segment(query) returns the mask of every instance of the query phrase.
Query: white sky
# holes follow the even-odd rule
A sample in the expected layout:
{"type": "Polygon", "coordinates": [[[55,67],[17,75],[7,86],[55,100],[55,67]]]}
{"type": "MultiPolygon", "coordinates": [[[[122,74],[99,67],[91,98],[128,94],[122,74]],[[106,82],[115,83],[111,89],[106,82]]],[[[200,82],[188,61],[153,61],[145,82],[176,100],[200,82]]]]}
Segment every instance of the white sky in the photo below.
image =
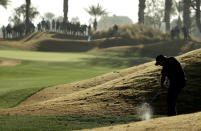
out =
{"type": "MultiPolygon", "coordinates": [[[[92,5],[97,5],[98,2],[107,12],[109,12],[110,16],[114,14],[118,16],[127,16],[132,19],[133,22],[136,23],[138,19],[138,0],[69,0],[69,9],[68,16],[70,21],[72,17],[78,17],[81,23],[89,24],[88,23],[88,22],[91,17],[83,8],[87,8],[92,5]]],[[[47,12],[51,12],[57,16],[63,16],[63,0],[31,0],[32,5],[37,8],[40,13],[41,17],[42,16],[47,12]]],[[[24,3],[25,3],[25,0],[11,0],[11,2],[9,6],[5,10],[1,5],[0,8],[0,27],[3,25],[7,25],[9,16],[11,16],[14,8],[18,7],[24,3]]],[[[42,19],[39,17],[33,22],[35,23],[42,19]]]]}

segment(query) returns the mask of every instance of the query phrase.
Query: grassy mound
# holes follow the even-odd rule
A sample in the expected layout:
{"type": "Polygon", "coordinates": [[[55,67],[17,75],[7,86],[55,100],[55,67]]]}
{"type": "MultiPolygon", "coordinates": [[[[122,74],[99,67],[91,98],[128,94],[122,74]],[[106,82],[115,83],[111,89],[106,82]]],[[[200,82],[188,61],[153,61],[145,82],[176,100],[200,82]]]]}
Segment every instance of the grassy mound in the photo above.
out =
{"type": "Polygon", "coordinates": [[[128,25],[120,25],[117,32],[113,32],[113,31],[112,27],[107,30],[96,31],[92,32],[92,34],[93,38],[97,39],[104,38],[117,37],[126,39],[135,40],[137,42],[160,40],[164,40],[168,38],[168,35],[161,32],[161,31],[153,29],[153,28],[148,27],[144,25],[135,24],[132,24],[128,25]]]}
{"type": "MultiPolygon", "coordinates": [[[[137,111],[139,105],[144,102],[150,102],[158,90],[159,88],[160,71],[159,67],[154,67],[154,62],[150,62],[142,65],[111,73],[107,74],[87,80],[73,83],[65,85],[57,86],[50,88],[45,89],[29,98],[29,99],[20,105],[14,108],[6,110],[1,110],[0,113],[23,114],[44,114],[49,115],[74,114],[79,114],[102,115],[111,114],[115,115],[124,114],[136,114],[136,109],[137,111]]],[[[200,95],[201,89],[200,81],[201,67],[201,49],[199,49],[178,57],[182,64],[187,75],[188,81],[187,85],[184,89],[180,96],[178,108],[179,113],[188,113],[198,111],[200,111],[201,109],[199,102],[201,99],[200,95]]],[[[167,107],[166,106],[166,93],[156,99],[152,104],[155,114],[166,114],[167,107]]]]}

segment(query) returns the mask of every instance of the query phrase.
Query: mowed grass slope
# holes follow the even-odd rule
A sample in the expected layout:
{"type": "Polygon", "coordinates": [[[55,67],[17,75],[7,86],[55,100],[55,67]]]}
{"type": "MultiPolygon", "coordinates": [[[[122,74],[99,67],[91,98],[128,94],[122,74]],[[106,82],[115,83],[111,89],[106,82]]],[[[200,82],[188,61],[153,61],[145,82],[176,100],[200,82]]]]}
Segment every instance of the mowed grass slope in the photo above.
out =
{"type": "Polygon", "coordinates": [[[101,66],[96,65],[96,66],[87,63],[85,59],[93,58],[94,56],[88,54],[78,53],[54,53],[36,52],[16,50],[0,50],[0,57],[3,58],[1,63],[0,70],[1,73],[0,78],[0,108],[6,108],[15,106],[28,97],[44,88],[60,84],[69,83],[74,81],[78,81],[90,78],[108,72],[118,69],[111,66],[101,66]],[[19,63],[15,66],[4,65],[2,64],[7,62],[4,61],[14,61],[19,63]]]}

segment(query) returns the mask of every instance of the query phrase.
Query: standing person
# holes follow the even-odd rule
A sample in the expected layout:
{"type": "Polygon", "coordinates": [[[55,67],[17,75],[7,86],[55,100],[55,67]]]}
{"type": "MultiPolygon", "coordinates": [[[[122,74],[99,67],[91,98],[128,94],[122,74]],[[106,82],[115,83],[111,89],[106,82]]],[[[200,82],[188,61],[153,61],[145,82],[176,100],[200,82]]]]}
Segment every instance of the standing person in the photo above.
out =
{"type": "Polygon", "coordinates": [[[184,40],[186,40],[190,39],[189,32],[189,30],[185,25],[182,29],[184,36],[184,40]]]}
{"type": "Polygon", "coordinates": [[[42,23],[39,23],[37,24],[38,32],[41,32],[41,27],[42,29],[41,24],[42,23]]]}
{"type": "Polygon", "coordinates": [[[97,23],[96,18],[93,24],[93,27],[96,32],[97,29],[97,23]]]}
{"type": "Polygon", "coordinates": [[[56,32],[55,31],[56,23],[54,19],[52,21],[52,31],[56,32]]]}
{"type": "Polygon", "coordinates": [[[114,36],[118,31],[118,26],[115,24],[113,27],[113,29],[111,35],[112,36],[114,36]]]}
{"type": "Polygon", "coordinates": [[[179,94],[184,87],[186,83],[186,79],[185,74],[180,63],[173,57],[166,57],[162,55],[159,55],[156,57],[156,61],[155,65],[159,65],[163,67],[161,73],[162,77],[161,78],[161,87],[163,88],[165,83],[169,80],[169,84],[167,100],[168,108],[168,116],[173,116],[177,114],[176,107],[176,102],[179,94]]]}
{"type": "Polygon", "coordinates": [[[179,38],[180,40],[180,29],[178,25],[175,27],[175,32],[178,40],[179,38]]]}
{"type": "Polygon", "coordinates": [[[3,24],[2,31],[3,35],[3,39],[7,38],[6,37],[6,29],[4,25],[3,24]]]}
{"type": "Polygon", "coordinates": [[[43,17],[43,20],[41,22],[42,27],[42,31],[45,31],[46,27],[46,22],[43,17]]]}
{"type": "Polygon", "coordinates": [[[91,39],[91,25],[89,25],[88,28],[88,41],[92,40],[91,39]]]}
{"type": "Polygon", "coordinates": [[[6,37],[8,38],[12,38],[12,28],[10,24],[8,24],[6,28],[6,37]]]}

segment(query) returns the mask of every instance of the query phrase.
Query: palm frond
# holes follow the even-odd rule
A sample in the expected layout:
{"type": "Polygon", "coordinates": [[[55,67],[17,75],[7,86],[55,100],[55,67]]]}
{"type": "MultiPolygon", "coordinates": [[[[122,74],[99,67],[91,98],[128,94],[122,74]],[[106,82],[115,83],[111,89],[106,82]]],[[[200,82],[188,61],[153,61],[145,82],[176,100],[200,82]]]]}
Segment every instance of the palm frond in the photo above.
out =
{"type": "Polygon", "coordinates": [[[7,6],[10,2],[10,0],[0,0],[0,5],[1,5],[5,8],[7,8],[7,6]]]}
{"type": "Polygon", "coordinates": [[[86,11],[91,15],[97,17],[95,16],[99,16],[107,14],[106,9],[102,9],[104,8],[99,4],[96,5],[98,6],[92,5],[88,7],[90,8],[86,9],[85,7],[85,11],[86,11]]]}

